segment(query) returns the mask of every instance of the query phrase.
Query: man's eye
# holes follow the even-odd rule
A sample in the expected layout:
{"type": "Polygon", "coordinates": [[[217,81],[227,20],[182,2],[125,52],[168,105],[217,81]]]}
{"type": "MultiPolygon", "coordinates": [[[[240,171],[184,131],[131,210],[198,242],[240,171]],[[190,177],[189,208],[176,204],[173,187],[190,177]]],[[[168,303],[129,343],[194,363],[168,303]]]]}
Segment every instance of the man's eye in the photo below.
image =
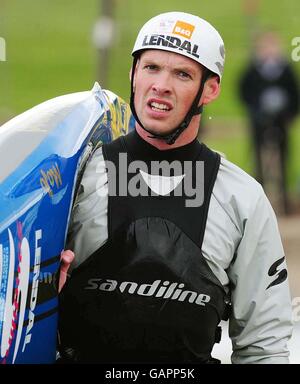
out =
{"type": "Polygon", "coordinates": [[[179,77],[187,79],[191,79],[191,76],[187,73],[183,71],[179,71],[178,74],[179,77]]]}
{"type": "Polygon", "coordinates": [[[156,70],[157,68],[157,66],[155,65],[146,65],[144,68],[148,70],[156,70]]]}

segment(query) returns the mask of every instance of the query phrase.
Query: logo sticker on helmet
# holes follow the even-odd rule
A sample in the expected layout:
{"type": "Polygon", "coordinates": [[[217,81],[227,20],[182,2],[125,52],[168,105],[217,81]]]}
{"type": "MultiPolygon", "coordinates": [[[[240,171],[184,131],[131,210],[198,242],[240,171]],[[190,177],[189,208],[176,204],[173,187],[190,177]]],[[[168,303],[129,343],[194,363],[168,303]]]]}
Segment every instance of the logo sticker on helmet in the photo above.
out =
{"type": "Polygon", "coordinates": [[[197,58],[199,58],[199,54],[197,53],[199,48],[196,44],[192,45],[191,41],[186,40],[182,41],[182,39],[178,38],[179,37],[160,35],[146,35],[143,40],[142,47],[147,47],[149,48],[157,46],[161,46],[171,48],[177,50],[182,51],[197,58]]]}
{"type": "Polygon", "coordinates": [[[185,22],[181,21],[177,21],[174,28],[172,33],[175,34],[182,36],[182,37],[190,39],[195,29],[195,26],[185,22]]]}
{"type": "Polygon", "coordinates": [[[202,65],[221,78],[223,73],[225,57],[225,52],[223,39],[215,28],[205,20],[193,15],[182,12],[168,12],[154,17],[144,24],[137,37],[132,52],[132,56],[137,56],[143,49],[157,49],[171,52],[174,51],[179,54],[189,57],[202,65]]]}

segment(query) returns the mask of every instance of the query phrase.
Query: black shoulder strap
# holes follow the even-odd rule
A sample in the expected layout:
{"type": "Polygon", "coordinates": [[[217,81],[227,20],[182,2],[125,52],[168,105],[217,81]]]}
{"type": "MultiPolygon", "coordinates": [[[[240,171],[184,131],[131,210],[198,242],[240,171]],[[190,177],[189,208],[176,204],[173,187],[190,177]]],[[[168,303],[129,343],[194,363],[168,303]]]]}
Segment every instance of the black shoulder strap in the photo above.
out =
{"type": "Polygon", "coordinates": [[[211,197],[219,169],[221,160],[221,156],[216,152],[209,149],[206,145],[202,143],[202,147],[203,157],[206,163],[205,168],[206,175],[205,176],[205,181],[209,180],[204,187],[205,189],[205,195],[207,199],[206,203],[202,212],[203,217],[202,218],[202,224],[200,241],[201,247],[202,245],[204,236],[208,213],[210,202],[211,197]]]}

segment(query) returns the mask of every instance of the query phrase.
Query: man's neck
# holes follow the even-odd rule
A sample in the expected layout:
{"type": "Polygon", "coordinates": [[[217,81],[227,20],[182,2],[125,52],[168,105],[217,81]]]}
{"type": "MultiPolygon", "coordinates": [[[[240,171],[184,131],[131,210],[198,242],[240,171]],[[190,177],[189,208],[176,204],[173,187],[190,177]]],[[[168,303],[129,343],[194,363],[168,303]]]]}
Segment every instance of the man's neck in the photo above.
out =
{"type": "Polygon", "coordinates": [[[175,143],[171,145],[167,144],[164,140],[151,137],[151,133],[149,133],[145,130],[137,123],[136,124],[136,130],[140,137],[144,140],[158,149],[164,151],[162,150],[167,150],[174,149],[179,147],[184,146],[192,142],[197,136],[198,131],[195,127],[189,126],[186,130],[182,132],[175,142],[175,143]]]}

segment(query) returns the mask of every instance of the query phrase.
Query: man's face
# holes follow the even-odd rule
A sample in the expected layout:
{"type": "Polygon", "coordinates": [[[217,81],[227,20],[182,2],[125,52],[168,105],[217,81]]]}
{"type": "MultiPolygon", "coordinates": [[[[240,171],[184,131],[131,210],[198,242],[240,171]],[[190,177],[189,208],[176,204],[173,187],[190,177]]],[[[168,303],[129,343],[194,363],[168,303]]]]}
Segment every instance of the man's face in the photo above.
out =
{"type": "Polygon", "coordinates": [[[135,95],[135,108],[138,116],[145,128],[154,133],[166,134],[170,132],[181,123],[189,110],[199,90],[202,72],[200,65],[193,60],[175,53],[159,50],[146,50],[141,56],[136,68],[134,81],[135,95]]]}

